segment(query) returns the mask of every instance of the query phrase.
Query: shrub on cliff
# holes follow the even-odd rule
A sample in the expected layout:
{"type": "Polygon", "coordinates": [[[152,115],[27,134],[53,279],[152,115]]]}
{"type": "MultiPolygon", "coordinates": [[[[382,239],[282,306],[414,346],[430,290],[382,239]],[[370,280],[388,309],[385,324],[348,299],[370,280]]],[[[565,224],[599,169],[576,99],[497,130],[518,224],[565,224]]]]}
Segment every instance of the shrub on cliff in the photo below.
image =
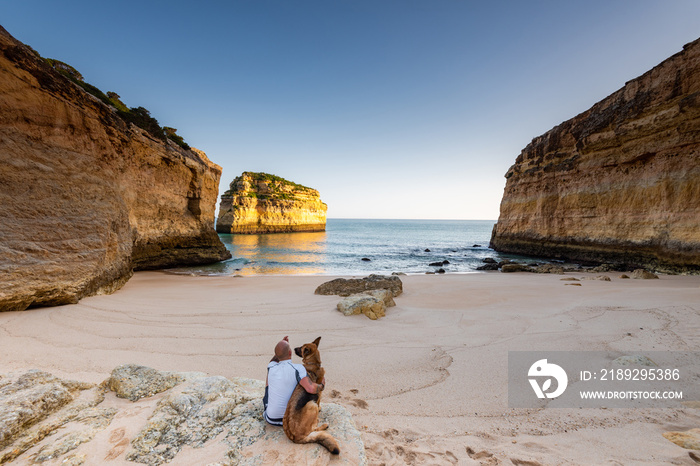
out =
{"type": "Polygon", "coordinates": [[[104,103],[113,107],[117,110],[117,115],[125,121],[134,124],[143,129],[156,138],[163,140],[170,139],[184,149],[188,150],[191,148],[180,135],[176,134],[177,129],[169,127],[161,127],[157,120],[151,116],[149,111],[143,107],[135,107],[129,108],[122,102],[120,97],[117,93],[110,91],[105,94],[98,88],[84,81],[82,74],[70,65],[59,60],[44,57],[44,61],[55,70],[80,87],[104,103]]]}
{"type": "Polygon", "coordinates": [[[181,135],[176,134],[177,129],[170,127],[165,126],[163,129],[168,139],[172,140],[177,144],[184,149],[188,150],[191,148],[184,140],[181,135]]]}

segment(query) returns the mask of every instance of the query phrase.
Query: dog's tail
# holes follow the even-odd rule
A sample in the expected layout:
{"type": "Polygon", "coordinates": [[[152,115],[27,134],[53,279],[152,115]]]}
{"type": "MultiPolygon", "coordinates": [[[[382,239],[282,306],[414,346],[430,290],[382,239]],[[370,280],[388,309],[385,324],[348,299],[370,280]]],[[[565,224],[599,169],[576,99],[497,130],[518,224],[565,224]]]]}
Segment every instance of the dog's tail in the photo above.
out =
{"type": "Polygon", "coordinates": [[[335,438],[328,433],[324,431],[314,431],[298,443],[318,443],[324,447],[332,454],[336,455],[340,453],[340,449],[338,443],[335,438]]]}

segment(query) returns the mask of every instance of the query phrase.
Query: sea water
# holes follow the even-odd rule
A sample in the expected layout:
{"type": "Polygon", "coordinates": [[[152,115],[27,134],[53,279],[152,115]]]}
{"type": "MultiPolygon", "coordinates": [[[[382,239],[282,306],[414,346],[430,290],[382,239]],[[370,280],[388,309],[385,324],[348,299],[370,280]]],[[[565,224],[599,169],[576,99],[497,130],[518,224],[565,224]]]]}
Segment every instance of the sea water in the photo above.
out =
{"type": "Polygon", "coordinates": [[[491,234],[495,221],[479,220],[384,220],[328,219],[325,232],[282,233],[259,235],[243,235],[219,234],[220,238],[232,255],[232,259],[212,265],[174,269],[169,272],[199,275],[257,275],[266,274],[281,275],[288,274],[301,275],[310,274],[333,275],[365,275],[370,273],[389,274],[393,272],[414,273],[434,272],[442,268],[447,273],[475,272],[477,267],[483,265],[483,259],[489,257],[499,260],[515,257],[497,253],[488,247],[491,234]],[[430,263],[449,261],[446,265],[435,266],[430,263]]]}

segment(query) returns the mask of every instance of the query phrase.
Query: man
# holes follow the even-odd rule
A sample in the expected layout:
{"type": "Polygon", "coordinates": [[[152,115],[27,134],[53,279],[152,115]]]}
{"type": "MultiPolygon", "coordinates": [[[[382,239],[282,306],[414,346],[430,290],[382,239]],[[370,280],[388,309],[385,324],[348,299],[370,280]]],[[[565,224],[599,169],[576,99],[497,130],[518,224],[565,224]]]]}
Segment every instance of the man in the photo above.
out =
{"type": "Polygon", "coordinates": [[[267,367],[267,373],[265,395],[263,399],[265,420],[271,425],[282,426],[287,404],[297,384],[301,384],[308,393],[317,394],[324,389],[325,379],[319,384],[311,382],[303,365],[291,363],[292,351],[287,335],[275,346],[274,355],[267,367]]]}

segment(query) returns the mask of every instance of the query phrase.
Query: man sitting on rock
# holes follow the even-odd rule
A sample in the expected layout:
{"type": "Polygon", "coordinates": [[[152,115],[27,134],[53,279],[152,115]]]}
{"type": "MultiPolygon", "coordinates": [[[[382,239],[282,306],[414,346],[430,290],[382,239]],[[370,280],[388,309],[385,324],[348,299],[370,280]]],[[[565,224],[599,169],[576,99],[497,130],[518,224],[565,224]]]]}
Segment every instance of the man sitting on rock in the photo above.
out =
{"type": "Polygon", "coordinates": [[[317,394],[324,388],[325,379],[319,384],[311,382],[303,365],[291,363],[292,350],[286,335],[275,347],[273,357],[267,367],[267,373],[265,394],[263,399],[265,420],[271,425],[282,426],[287,404],[297,384],[301,384],[308,393],[317,394]]]}

